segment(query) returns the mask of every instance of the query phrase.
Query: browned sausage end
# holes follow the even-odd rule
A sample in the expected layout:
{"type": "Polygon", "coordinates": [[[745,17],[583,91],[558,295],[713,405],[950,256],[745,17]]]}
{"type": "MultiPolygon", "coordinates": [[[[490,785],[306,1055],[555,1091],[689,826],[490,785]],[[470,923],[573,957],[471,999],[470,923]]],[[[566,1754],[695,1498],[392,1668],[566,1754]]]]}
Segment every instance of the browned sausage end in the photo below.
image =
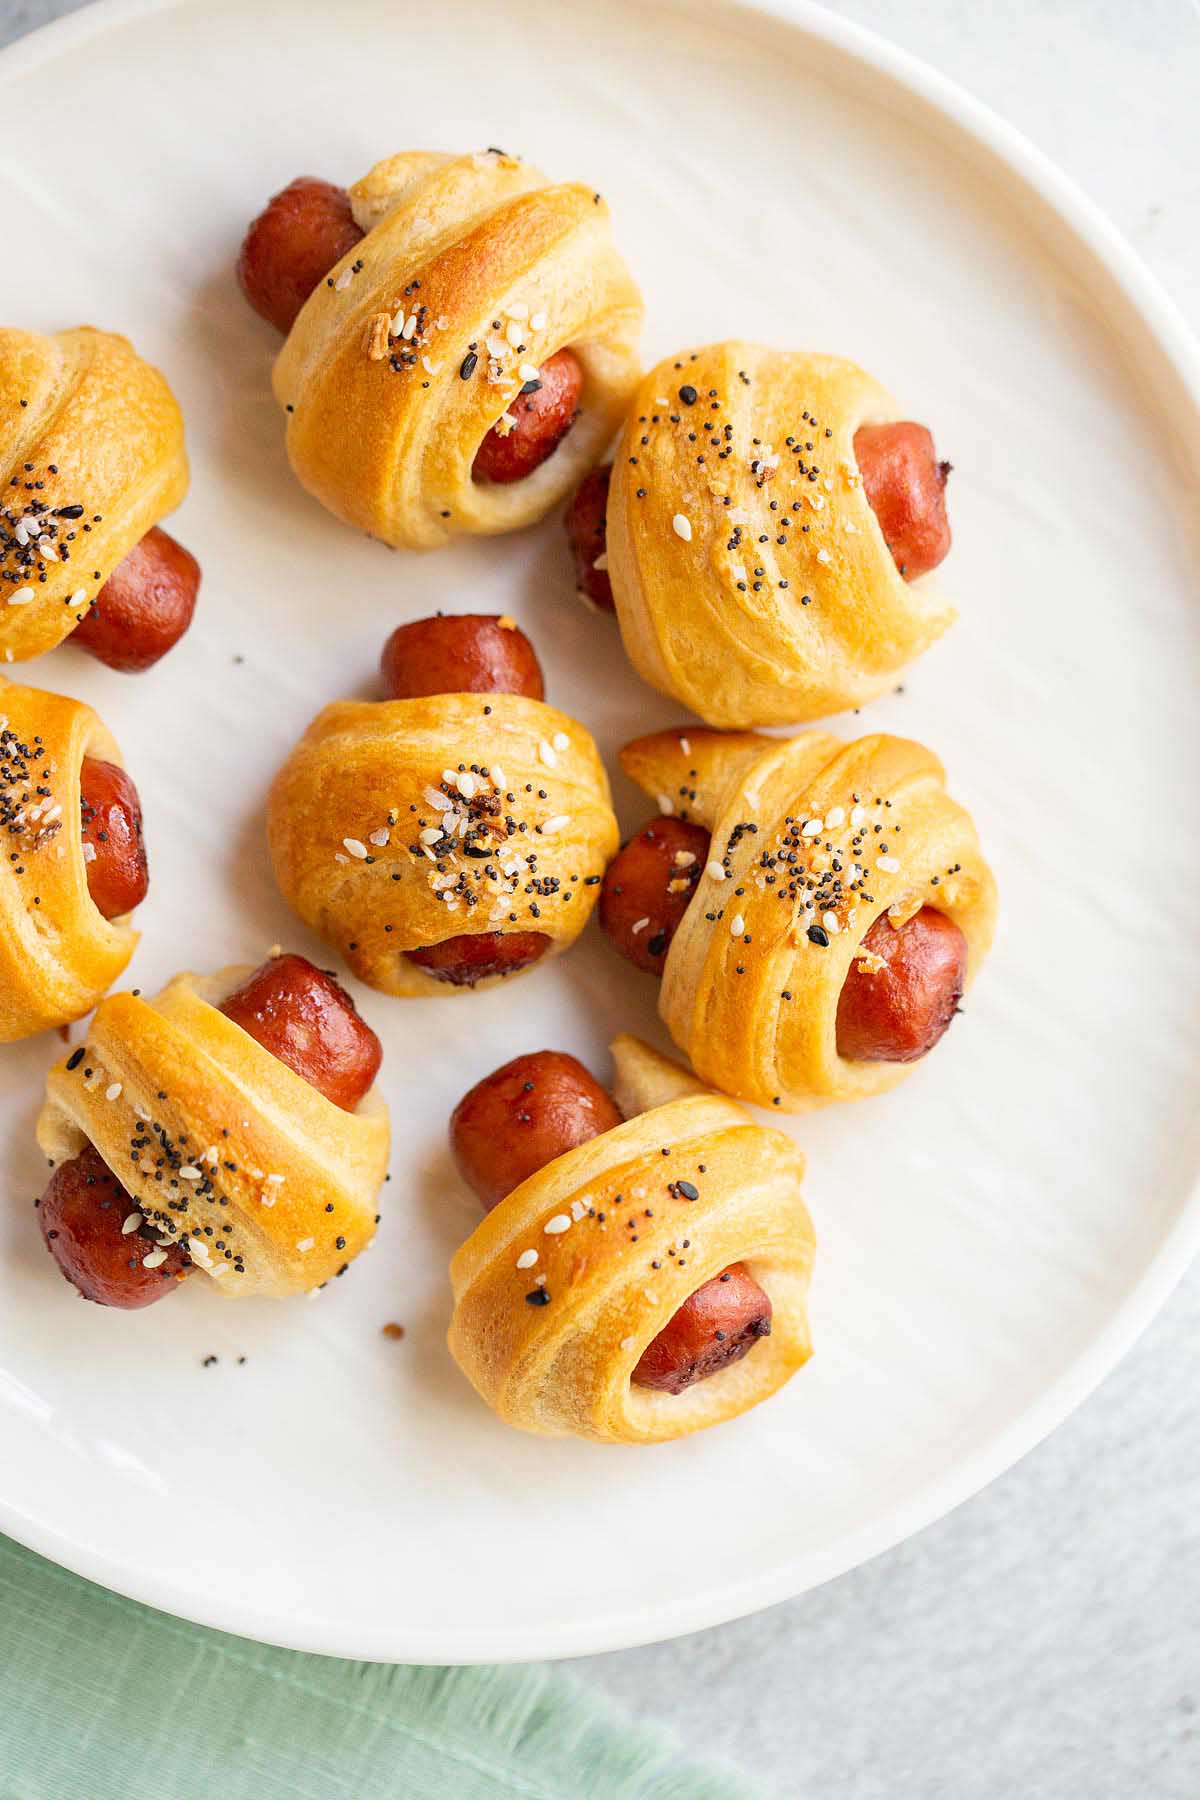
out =
{"type": "Polygon", "coordinates": [[[117,919],[133,911],[145,898],[149,884],[148,864],[145,850],[140,802],[134,782],[121,767],[98,758],[85,757],[80,769],[81,835],[84,848],[87,886],[93,902],[106,919],[117,919]]]}
{"type": "Polygon", "coordinates": [[[247,229],[239,254],[236,273],[243,292],[252,308],[284,334],[289,332],[305,302],[328,272],[364,235],[354,220],[347,190],[319,178],[301,175],[274,196],[247,229]]]}
{"type": "Polygon", "coordinates": [[[498,616],[470,614],[438,615],[399,626],[387,640],[380,661],[385,696],[389,699],[405,699],[468,692],[515,694],[538,700],[544,699],[544,677],[536,654],[525,632],[498,616]]]}
{"type": "Polygon", "coordinates": [[[460,1174],[488,1209],[532,1175],[564,1153],[621,1123],[621,1115],[609,1094],[574,1056],[546,1050],[517,1057],[480,1081],[458,1103],[450,1123],[450,1145],[460,1174]]]}
{"type": "Polygon", "coordinates": [[[772,1308],[770,1299],[742,1263],[735,1263],[691,1294],[641,1356],[632,1376],[632,1383],[676,1395],[743,1358],[771,1330],[772,1308]]]}
{"type": "Polygon", "coordinates": [[[60,1270],[85,1299],[118,1309],[136,1310],[154,1303],[173,1291],[190,1266],[180,1245],[159,1246],[159,1235],[109,1169],[94,1146],[88,1145],[78,1156],[57,1166],[39,1202],[38,1213],[43,1237],[60,1270]]]}
{"type": "Polygon", "coordinates": [[[602,885],[598,911],[600,925],[623,956],[644,972],[661,975],[665,957],[707,863],[711,835],[700,826],[669,816],[653,820],[628,840],[608,867],[602,885]]]}
{"type": "Polygon", "coordinates": [[[942,1038],[958,1008],[966,976],[968,949],[964,934],[946,915],[927,905],[897,928],[886,915],[876,920],[863,939],[862,954],[855,956],[839,997],[836,1026],[838,1054],[849,1060],[909,1063],[920,1059],[942,1038]]]}
{"type": "Polygon", "coordinates": [[[577,417],[583,385],[583,368],[570,350],[564,349],[547,359],[508,407],[505,419],[486,434],[475,456],[472,473],[475,479],[506,485],[521,481],[548,460],[569,432],[577,417]]]}
{"type": "Polygon", "coordinates": [[[383,1055],[379,1039],[360,1016],[350,996],[334,978],[299,955],[287,954],[269,958],[223,1001],[219,1010],[334,1104],[352,1112],[363,1099],[377,1075],[383,1055]]]}
{"type": "Polygon", "coordinates": [[[865,491],[900,574],[910,582],[938,567],[950,550],[951,536],[945,501],[945,490],[951,464],[937,459],[933,438],[926,427],[907,422],[860,427],[854,438],[854,452],[865,491]]]}
{"type": "Polygon", "coordinates": [[[154,527],[128,552],[99,591],[91,607],[71,633],[70,641],[105,665],[122,672],[139,673],[153,666],[176,644],[192,624],[201,577],[200,564],[182,545],[160,528],[154,527]]]}

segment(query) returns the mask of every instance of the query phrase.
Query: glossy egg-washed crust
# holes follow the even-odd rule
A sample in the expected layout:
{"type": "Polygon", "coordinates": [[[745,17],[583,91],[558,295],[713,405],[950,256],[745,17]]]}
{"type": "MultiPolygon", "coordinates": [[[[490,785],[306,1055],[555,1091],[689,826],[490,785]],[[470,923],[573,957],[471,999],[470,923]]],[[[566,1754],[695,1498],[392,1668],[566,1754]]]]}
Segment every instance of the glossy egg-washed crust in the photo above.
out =
{"type": "Polygon", "coordinates": [[[10,1042],[76,1019],[88,1012],[127,966],[139,937],[125,917],[107,920],[89,895],[81,834],[80,777],[85,755],[123,766],[118,745],[95,713],[82,702],[0,679],[0,975],[0,1042],[10,1042]]]}
{"type": "Polygon", "coordinates": [[[955,615],[929,577],[907,584],[896,567],[857,470],[852,440],[859,425],[891,422],[901,417],[891,396],[864,371],[842,358],[771,350],[734,340],[666,359],[640,382],[615,458],[607,512],[608,568],[625,649],[644,680],[716,727],[746,727],[800,722],[858,705],[878,694],[949,626],[955,615]]]}
{"type": "Polygon", "coordinates": [[[183,499],[189,481],[181,413],[164,376],[138,355],[126,338],[84,326],[51,336],[0,328],[0,659],[20,662],[53,648],[73,631],[115,568],[141,538],[183,499]],[[22,567],[14,526],[34,503],[46,509],[38,518],[52,538],[53,555],[22,567]],[[33,600],[9,605],[10,595],[32,587],[33,600]]]}
{"type": "Polygon", "coordinates": [[[992,941],[997,907],[996,889],[969,813],[945,791],[943,766],[932,752],[914,741],[876,733],[847,743],[829,733],[809,731],[784,741],[752,733],[722,734],[698,728],[662,732],[634,741],[620,754],[624,770],[661,805],[711,830],[710,860],[667,953],[659,1000],[660,1015],[703,1079],[722,1091],[792,1112],[882,1092],[904,1078],[913,1064],[847,1061],[837,1054],[837,1004],[844,980],[872,923],[887,911],[900,921],[929,904],[959,926],[967,941],[969,983],[992,941]]]}
{"type": "Polygon", "coordinates": [[[174,1242],[187,1241],[193,1263],[228,1297],[288,1296],[313,1290],[341,1272],[374,1236],[377,1196],[386,1173],[389,1139],[387,1111],[373,1089],[353,1114],[336,1106],[216,1009],[251,971],[233,965],[207,978],[182,972],[150,1001],[123,992],[104,999],[93,1017],[85,1045],[62,1057],[50,1072],[36,1137],[53,1164],[75,1157],[90,1141],[149,1222],[174,1242]]]}
{"type": "Polygon", "coordinates": [[[274,367],[274,394],[287,412],[287,450],[302,484],[336,515],[392,545],[429,549],[461,533],[495,534],[532,524],[565,498],[600,455],[623,417],[639,373],[640,296],[613,242],[607,206],[584,184],[552,184],[535,168],[509,155],[492,151],[461,156],[415,151],[389,157],[350,189],[354,217],[367,234],[330,272],[301,310],[274,367]],[[583,368],[580,418],[560,447],[540,468],[518,483],[496,486],[472,480],[472,464],[482,439],[520,393],[520,364],[539,365],[568,345],[583,368]],[[408,338],[402,332],[414,314],[419,322],[408,338]]]}
{"type": "Polygon", "coordinates": [[[616,1097],[627,1122],[558,1157],[496,1205],[451,1260],[455,1305],[448,1342],[455,1359],[486,1402],[509,1424],[543,1435],[573,1435],[626,1444],[666,1441],[714,1425],[744,1412],[778,1390],[812,1353],[806,1306],[816,1239],[800,1191],[805,1160],[789,1137],[754,1123],[738,1105],[706,1090],[682,1070],[634,1038],[621,1037],[612,1046],[617,1066],[616,1097]],[[676,1396],[630,1383],[644,1350],[693,1291],[735,1261],[744,1263],[772,1300],[772,1330],[741,1360],[676,1396]],[[537,1263],[518,1269],[518,1257],[536,1249],[537,1263]]]}
{"type": "Polygon", "coordinates": [[[332,944],[362,981],[391,994],[411,996],[456,992],[402,955],[458,935],[500,931],[541,932],[551,939],[550,955],[566,949],[583,929],[599,892],[598,880],[619,842],[608,780],[591,735],[576,721],[541,701],[505,694],[446,694],[405,700],[334,703],[321,713],[278,773],[267,804],[269,845],[279,887],[298,916],[332,944]],[[461,771],[478,791],[475,806],[500,796],[495,852],[480,858],[451,849],[440,854],[420,836],[472,808],[447,778],[461,771]]]}

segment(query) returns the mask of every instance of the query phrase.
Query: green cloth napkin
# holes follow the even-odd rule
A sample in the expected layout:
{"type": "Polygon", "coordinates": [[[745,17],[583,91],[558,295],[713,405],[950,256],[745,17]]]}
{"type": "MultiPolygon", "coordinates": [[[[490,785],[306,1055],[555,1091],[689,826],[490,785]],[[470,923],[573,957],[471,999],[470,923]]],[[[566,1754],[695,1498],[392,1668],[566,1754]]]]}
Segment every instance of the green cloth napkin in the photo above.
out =
{"type": "Polygon", "coordinates": [[[663,1736],[632,1724],[561,1671],[544,1667],[452,1669],[353,1663],[272,1648],[185,1623],[107,1592],[0,1537],[0,1800],[331,1800],[663,1800],[748,1800],[750,1790],[735,1774],[695,1767],[663,1736]]]}

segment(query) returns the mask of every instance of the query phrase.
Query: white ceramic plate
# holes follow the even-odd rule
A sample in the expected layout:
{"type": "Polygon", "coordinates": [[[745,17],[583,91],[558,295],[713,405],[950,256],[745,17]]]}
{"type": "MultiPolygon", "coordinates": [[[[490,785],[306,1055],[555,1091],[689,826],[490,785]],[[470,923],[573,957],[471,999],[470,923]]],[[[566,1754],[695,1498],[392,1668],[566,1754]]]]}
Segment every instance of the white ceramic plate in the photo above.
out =
{"type": "MultiPolygon", "coordinates": [[[[64,1564],[154,1605],[247,1635],[349,1656],[447,1662],[584,1653],[679,1633],[761,1607],[843,1570],[923,1525],[1006,1467],[1079,1402],[1159,1305],[1195,1244],[1197,774],[1195,483],[1200,454],[1196,353],[1177,317],[1116,235],[1029,147],[957,91],[892,50],[816,10],[524,0],[519,10],[463,0],[415,11],[369,0],[327,7],[206,0],[193,6],[102,6],[38,35],[0,58],[11,128],[0,145],[5,320],[48,329],[87,321],[122,329],[170,373],[188,420],[194,484],[172,526],[204,563],[202,607],[190,638],[154,673],[127,680],[65,650],[26,671],[94,702],[120,736],[146,805],[154,883],[130,980],[149,989],[176,969],[258,957],[277,938],[314,952],[275,894],[262,845],[263,792],[274,767],[321,703],[368,687],[386,631],[437,606],[516,612],[543,652],[552,698],[593,725],[605,750],[676,715],[628,674],[612,629],[577,603],[559,525],[416,559],[358,539],[310,503],[288,475],[267,378],[275,340],[243,304],[230,272],[244,221],[294,172],[349,179],[396,147],[505,144],[551,171],[601,185],[649,301],[648,355],[732,333],[851,354],[883,378],[953,459],[954,555],[945,572],[963,619],[868,721],[928,739],[977,816],[1002,887],[998,948],[947,1044],[894,1096],[799,1122],[819,1240],[814,1361],[781,1396],[732,1427],[653,1451],[540,1441],[507,1431],[479,1404],[446,1355],[447,1257],[478,1216],[447,1163],[443,1124],[464,1086],[519,1049],[560,1045],[603,1067],[614,1028],[655,1031],[652,990],[591,932],[575,954],[502,993],[405,1004],[359,993],[383,1038],[398,1150],[376,1251],[315,1303],[224,1305],[195,1281],[170,1306],[126,1317],[76,1302],[42,1249],[29,1203],[45,1177],[31,1132],[50,1041],[0,1052],[5,1207],[0,1220],[0,1527],[64,1564]]],[[[643,809],[621,790],[627,827],[643,809]]]]}

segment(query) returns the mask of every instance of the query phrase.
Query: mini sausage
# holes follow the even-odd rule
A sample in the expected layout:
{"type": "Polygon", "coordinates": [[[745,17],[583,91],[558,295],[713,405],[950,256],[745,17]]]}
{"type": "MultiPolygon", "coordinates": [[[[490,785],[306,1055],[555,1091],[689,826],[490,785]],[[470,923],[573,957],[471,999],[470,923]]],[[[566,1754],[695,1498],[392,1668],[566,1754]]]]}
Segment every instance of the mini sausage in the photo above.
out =
{"type": "Polygon", "coordinates": [[[115,1178],[94,1146],[89,1144],[77,1157],[56,1167],[37,1207],[42,1234],[61,1271],[86,1300],[127,1310],[144,1308],[174,1291],[191,1266],[181,1245],[159,1246],[159,1233],[143,1219],[134,1200],[115,1178]]]}
{"type": "MultiPolygon", "coordinates": [[[[476,1084],[459,1103],[450,1122],[450,1145],[459,1173],[489,1210],[537,1171],[566,1152],[619,1125],[623,1119],[611,1097],[576,1058],[564,1053],[541,1051],[516,1058],[476,1084]]],[[[744,1356],[758,1339],[770,1333],[771,1301],[741,1264],[734,1264],[690,1295],[642,1355],[632,1377],[635,1384],[676,1393],[744,1356]]]]}
{"type": "Polygon", "coordinates": [[[458,987],[474,987],[486,979],[510,975],[534,965],[550,947],[550,937],[538,932],[515,931],[458,935],[429,946],[404,952],[407,959],[439,981],[458,987]]]}
{"type": "Polygon", "coordinates": [[[926,905],[897,929],[885,915],[876,920],[864,938],[862,948],[884,964],[870,974],[871,963],[857,955],[842,987],[837,1013],[837,1050],[846,1060],[909,1062],[919,1060],[938,1042],[950,1024],[962,996],[967,966],[967,942],[960,929],[945,915],[926,905]]]}
{"type": "Polygon", "coordinates": [[[167,533],[155,526],[132,548],[101,588],[92,606],[72,632],[70,641],[110,668],[123,672],[141,672],[152,666],[178,642],[192,622],[202,572],[196,559],[167,533]]]}
{"type": "Polygon", "coordinates": [[[508,407],[506,416],[516,423],[503,435],[498,424],[484,437],[473,462],[473,478],[499,484],[510,484],[522,480],[549,459],[570,430],[578,414],[584,374],[576,357],[565,348],[542,363],[536,381],[528,381],[508,407]]]}
{"type": "Polygon", "coordinates": [[[910,422],[860,427],[854,436],[854,452],[867,496],[901,575],[910,582],[938,567],[950,550],[951,538],[945,503],[945,488],[952,465],[937,460],[933,439],[927,428],[910,422]]]}
{"type": "Polygon", "coordinates": [[[644,1351],[632,1375],[633,1383],[676,1395],[744,1357],[759,1339],[771,1333],[772,1301],[742,1263],[735,1263],[697,1289],[644,1351]]]}
{"type": "Polygon", "coordinates": [[[97,758],[85,757],[80,770],[81,835],[85,850],[86,881],[91,899],[106,919],[117,919],[133,911],[147,895],[149,880],[139,797],[132,780],[121,767],[97,758]]]}
{"type": "Polygon", "coordinates": [[[612,466],[606,465],[592,470],[577,489],[563,519],[576,564],[578,589],[596,606],[607,611],[615,610],[611,583],[607,568],[606,513],[612,466]],[[603,560],[604,567],[596,567],[598,560],[603,560]]]}
{"type": "Polygon", "coordinates": [[[305,958],[293,953],[269,958],[223,1001],[219,1010],[338,1107],[353,1112],[372,1085],[381,1064],[382,1050],[378,1037],[361,1018],[350,996],[332,976],[318,969],[305,958]]]}
{"type": "MultiPolygon", "coordinates": [[[[469,692],[515,693],[540,701],[544,695],[542,671],[530,640],[518,628],[502,624],[497,616],[469,615],[439,615],[396,628],[383,649],[381,667],[385,695],[391,699],[469,692]]],[[[551,943],[544,933],[526,932],[463,934],[429,946],[404,952],[407,958],[434,978],[451,985],[473,987],[485,979],[512,974],[537,962],[551,943]]]]}
{"type": "Polygon", "coordinates": [[[542,670],[531,642],[519,628],[502,624],[497,615],[439,615],[399,626],[387,640],[380,665],[386,698],[405,699],[444,694],[474,692],[519,694],[539,701],[545,697],[542,670]]]}
{"type": "Polygon", "coordinates": [[[640,970],[660,975],[667,951],[704,870],[708,856],[711,835],[701,827],[668,815],[649,822],[624,845],[606,871],[599,901],[599,922],[618,950],[640,970]]]}
{"type": "Polygon", "coordinates": [[[363,234],[353,217],[349,196],[344,189],[317,177],[301,176],[275,195],[246,231],[237,262],[237,276],[244,295],[255,311],[284,334],[289,332],[304,303],[332,267],[360,241],[363,234]]]}
{"type": "Polygon", "coordinates": [[[562,1154],[621,1123],[621,1115],[609,1094],[577,1059],[565,1053],[545,1050],[517,1057],[477,1083],[457,1105],[450,1122],[450,1145],[459,1172],[488,1210],[530,1176],[562,1154]]]}

